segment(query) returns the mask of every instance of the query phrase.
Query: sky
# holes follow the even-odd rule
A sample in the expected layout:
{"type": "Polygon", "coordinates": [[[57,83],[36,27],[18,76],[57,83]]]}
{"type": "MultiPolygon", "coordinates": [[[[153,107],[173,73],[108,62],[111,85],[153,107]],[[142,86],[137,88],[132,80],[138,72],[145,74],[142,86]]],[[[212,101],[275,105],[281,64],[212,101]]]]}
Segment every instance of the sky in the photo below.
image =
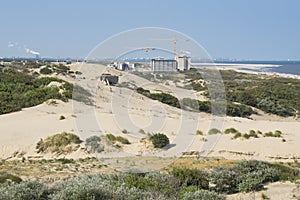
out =
{"type": "Polygon", "coordinates": [[[10,0],[1,2],[0,21],[0,57],[24,56],[33,57],[35,52],[39,52],[42,57],[61,57],[84,58],[98,44],[111,36],[127,30],[143,27],[160,27],[172,29],[183,33],[194,39],[205,48],[212,58],[246,59],[259,60],[300,60],[300,1],[296,0],[191,0],[184,1],[174,0],[125,0],[112,0],[108,1],[100,0],[54,0],[48,1],[44,0],[10,0]]]}

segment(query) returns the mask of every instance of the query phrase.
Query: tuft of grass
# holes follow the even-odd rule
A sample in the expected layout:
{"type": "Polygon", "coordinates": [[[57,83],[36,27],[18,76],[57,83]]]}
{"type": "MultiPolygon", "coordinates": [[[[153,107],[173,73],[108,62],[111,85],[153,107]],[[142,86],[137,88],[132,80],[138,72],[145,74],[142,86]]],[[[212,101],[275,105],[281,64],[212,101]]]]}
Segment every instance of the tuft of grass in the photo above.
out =
{"type": "Polygon", "coordinates": [[[55,153],[53,152],[60,153],[65,153],[75,150],[70,146],[75,144],[79,144],[82,142],[78,136],[72,133],[61,132],[63,133],[56,134],[52,136],[47,137],[44,141],[42,138],[37,144],[36,148],[38,151],[38,153],[48,152],[55,153]]]}
{"type": "Polygon", "coordinates": [[[66,119],[65,116],[61,115],[59,119],[59,120],[63,120],[66,119]]]}
{"type": "Polygon", "coordinates": [[[139,132],[141,134],[146,134],[144,130],[142,129],[140,129],[139,132]]]}
{"type": "Polygon", "coordinates": [[[213,128],[209,130],[208,133],[210,135],[221,133],[221,131],[215,128],[213,128]]]}
{"type": "Polygon", "coordinates": [[[125,128],[124,130],[123,128],[122,133],[127,134],[128,132],[125,128]]]}
{"type": "Polygon", "coordinates": [[[225,130],[224,133],[227,134],[234,134],[240,132],[234,128],[229,128],[225,130]]]}
{"type": "Polygon", "coordinates": [[[233,137],[233,139],[236,139],[242,137],[242,134],[240,132],[236,133],[233,137]]]}
{"type": "Polygon", "coordinates": [[[123,144],[130,144],[129,140],[123,137],[119,136],[115,136],[112,134],[107,134],[106,136],[108,140],[113,141],[111,142],[116,142],[117,141],[122,143],[123,144]]]}
{"type": "Polygon", "coordinates": [[[203,132],[201,130],[197,130],[196,133],[196,135],[203,135],[203,132]]]}

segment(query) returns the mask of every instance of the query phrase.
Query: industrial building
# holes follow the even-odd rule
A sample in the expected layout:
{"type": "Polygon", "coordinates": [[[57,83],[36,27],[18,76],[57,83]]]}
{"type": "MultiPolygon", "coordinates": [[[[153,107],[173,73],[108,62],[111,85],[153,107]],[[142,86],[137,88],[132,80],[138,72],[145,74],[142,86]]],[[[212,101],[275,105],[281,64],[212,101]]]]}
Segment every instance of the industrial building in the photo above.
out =
{"type": "Polygon", "coordinates": [[[176,55],[175,59],[174,60],[170,59],[166,60],[162,59],[152,59],[151,62],[152,71],[155,72],[172,72],[189,70],[190,68],[191,58],[186,56],[187,55],[176,55]]]}
{"type": "Polygon", "coordinates": [[[186,56],[187,55],[177,55],[176,57],[178,70],[181,71],[189,70],[190,68],[191,58],[186,56]]]}
{"type": "Polygon", "coordinates": [[[157,72],[176,72],[177,70],[177,62],[176,60],[172,60],[156,59],[152,59],[151,62],[152,71],[157,72]]]}

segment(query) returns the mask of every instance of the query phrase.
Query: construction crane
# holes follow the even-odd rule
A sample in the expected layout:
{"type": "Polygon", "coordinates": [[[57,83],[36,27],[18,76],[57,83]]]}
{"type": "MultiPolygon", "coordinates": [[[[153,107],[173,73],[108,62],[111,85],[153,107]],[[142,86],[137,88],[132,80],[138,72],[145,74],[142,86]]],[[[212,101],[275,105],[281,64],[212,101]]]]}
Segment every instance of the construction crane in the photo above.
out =
{"type": "Polygon", "coordinates": [[[188,39],[177,39],[176,35],[175,34],[174,38],[156,38],[151,40],[162,40],[169,41],[173,41],[173,46],[174,56],[175,61],[177,57],[177,42],[187,42],[190,40],[188,39]]]}
{"type": "Polygon", "coordinates": [[[147,47],[143,48],[140,48],[140,49],[145,51],[146,53],[146,60],[149,60],[149,50],[157,50],[155,48],[147,47]]]}

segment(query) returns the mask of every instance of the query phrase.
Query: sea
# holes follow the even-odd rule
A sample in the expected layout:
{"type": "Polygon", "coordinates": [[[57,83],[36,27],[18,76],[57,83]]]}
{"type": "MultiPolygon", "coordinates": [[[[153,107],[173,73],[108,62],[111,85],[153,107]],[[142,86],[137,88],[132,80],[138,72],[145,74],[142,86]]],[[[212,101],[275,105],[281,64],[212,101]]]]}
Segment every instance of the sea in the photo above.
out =
{"type": "MultiPolygon", "coordinates": [[[[300,75],[300,61],[215,61],[215,63],[235,64],[244,64],[271,65],[270,67],[263,67],[259,69],[255,70],[251,70],[251,71],[260,72],[270,72],[287,74],[300,75]]],[[[249,70],[251,69],[246,69],[249,70]]]]}

